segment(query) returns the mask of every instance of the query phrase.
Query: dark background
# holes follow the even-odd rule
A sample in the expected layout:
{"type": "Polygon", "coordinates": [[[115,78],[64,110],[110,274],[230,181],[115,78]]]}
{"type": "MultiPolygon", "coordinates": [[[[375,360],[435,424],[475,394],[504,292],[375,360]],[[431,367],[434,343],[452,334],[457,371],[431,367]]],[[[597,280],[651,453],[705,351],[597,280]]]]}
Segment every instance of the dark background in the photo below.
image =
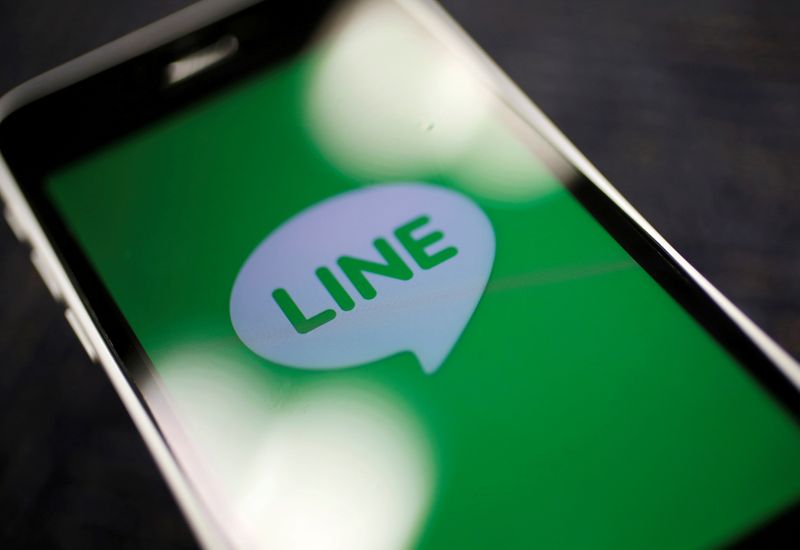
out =
{"type": "MultiPolygon", "coordinates": [[[[657,10],[641,0],[612,1],[508,0],[462,0],[443,2],[454,16],[523,88],[588,157],[686,258],[796,357],[800,353],[800,2],[673,0],[657,10]]],[[[193,545],[192,538],[146,449],[99,366],[91,365],[28,260],[27,252],[3,224],[0,233],[0,546],[97,547],[180,547],[193,545]]],[[[0,0],[0,92],[56,65],[191,3],[185,0],[0,0]]]]}

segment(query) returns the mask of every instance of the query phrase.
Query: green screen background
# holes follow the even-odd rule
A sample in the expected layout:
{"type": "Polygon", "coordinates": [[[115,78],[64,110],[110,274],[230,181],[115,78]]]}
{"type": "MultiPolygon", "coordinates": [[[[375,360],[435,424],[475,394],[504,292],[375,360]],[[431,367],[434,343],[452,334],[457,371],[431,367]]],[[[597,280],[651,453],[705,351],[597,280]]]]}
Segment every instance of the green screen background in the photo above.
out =
{"type": "MultiPolygon", "coordinates": [[[[441,369],[432,377],[422,373],[411,354],[402,353],[357,369],[313,373],[283,367],[258,358],[256,368],[278,381],[285,399],[321,377],[381,386],[404,402],[425,428],[436,466],[432,504],[416,541],[420,548],[555,546],[564,547],[690,547],[721,543],[748,530],[794,501],[800,493],[800,435],[793,421],[748,376],[724,350],[658,286],[563,188],[512,207],[470,193],[447,168],[427,172],[423,181],[457,189],[471,196],[487,213],[496,234],[496,260],[487,289],[465,331],[441,369]]],[[[302,58],[281,69],[262,75],[133,135],[54,175],[47,191],[154,363],[155,370],[174,348],[204,341],[232,360],[252,365],[255,357],[235,336],[228,313],[231,286],[246,257],[273,229],[299,211],[327,197],[373,183],[335,168],[319,151],[303,124],[302,92],[311,62],[302,58]]],[[[283,401],[264,404],[281,408],[283,401]]]]}

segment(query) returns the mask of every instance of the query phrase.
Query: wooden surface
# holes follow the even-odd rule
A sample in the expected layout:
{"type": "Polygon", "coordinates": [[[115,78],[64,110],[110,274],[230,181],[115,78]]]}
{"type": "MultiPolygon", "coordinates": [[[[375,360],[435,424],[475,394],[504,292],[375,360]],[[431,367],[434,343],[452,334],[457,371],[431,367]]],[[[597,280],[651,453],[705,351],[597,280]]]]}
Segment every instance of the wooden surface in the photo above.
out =
{"type": "MultiPolygon", "coordinates": [[[[657,4],[631,0],[615,2],[543,0],[459,0],[444,4],[593,162],[692,263],[792,353],[800,356],[800,6],[796,1],[670,1],[665,8],[651,9],[657,4]]],[[[107,547],[183,547],[194,542],[140,439],[102,372],[88,361],[29,262],[26,251],[3,225],[0,229],[0,519],[0,544],[76,548],[107,547]]],[[[189,3],[181,0],[59,0],[0,0],[0,91],[189,3]]]]}

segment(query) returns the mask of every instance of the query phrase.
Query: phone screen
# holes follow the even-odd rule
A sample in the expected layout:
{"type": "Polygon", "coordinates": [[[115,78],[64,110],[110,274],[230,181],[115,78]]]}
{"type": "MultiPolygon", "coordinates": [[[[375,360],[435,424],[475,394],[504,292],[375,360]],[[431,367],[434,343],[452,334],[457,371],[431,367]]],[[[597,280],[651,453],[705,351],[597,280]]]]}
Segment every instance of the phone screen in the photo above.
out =
{"type": "Polygon", "coordinates": [[[794,420],[700,324],[632,258],[570,191],[576,173],[450,43],[393,2],[359,3],[338,13],[303,52],[94,152],[49,176],[46,192],[152,363],[150,376],[137,382],[182,465],[238,542],[273,547],[359,548],[561,547],[696,547],[728,543],[794,504],[800,495],[800,433],[794,420]]]}

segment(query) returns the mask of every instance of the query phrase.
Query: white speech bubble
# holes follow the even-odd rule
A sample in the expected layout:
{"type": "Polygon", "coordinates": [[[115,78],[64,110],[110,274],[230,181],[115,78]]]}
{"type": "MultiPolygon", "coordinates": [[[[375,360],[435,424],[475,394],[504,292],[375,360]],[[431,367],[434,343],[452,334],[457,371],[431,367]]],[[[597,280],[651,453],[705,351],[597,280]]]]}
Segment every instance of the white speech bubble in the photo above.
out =
{"type": "Polygon", "coordinates": [[[239,272],[231,293],[230,312],[233,328],[247,347],[263,358],[285,366],[307,369],[336,369],[362,365],[406,350],[414,353],[425,373],[433,373],[440,367],[468,323],[485,288],[494,262],[495,244],[494,232],[488,218],[471,200],[454,191],[423,183],[387,183],[344,193],[311,206],[285,222],[256,247],[239,272]]]}

